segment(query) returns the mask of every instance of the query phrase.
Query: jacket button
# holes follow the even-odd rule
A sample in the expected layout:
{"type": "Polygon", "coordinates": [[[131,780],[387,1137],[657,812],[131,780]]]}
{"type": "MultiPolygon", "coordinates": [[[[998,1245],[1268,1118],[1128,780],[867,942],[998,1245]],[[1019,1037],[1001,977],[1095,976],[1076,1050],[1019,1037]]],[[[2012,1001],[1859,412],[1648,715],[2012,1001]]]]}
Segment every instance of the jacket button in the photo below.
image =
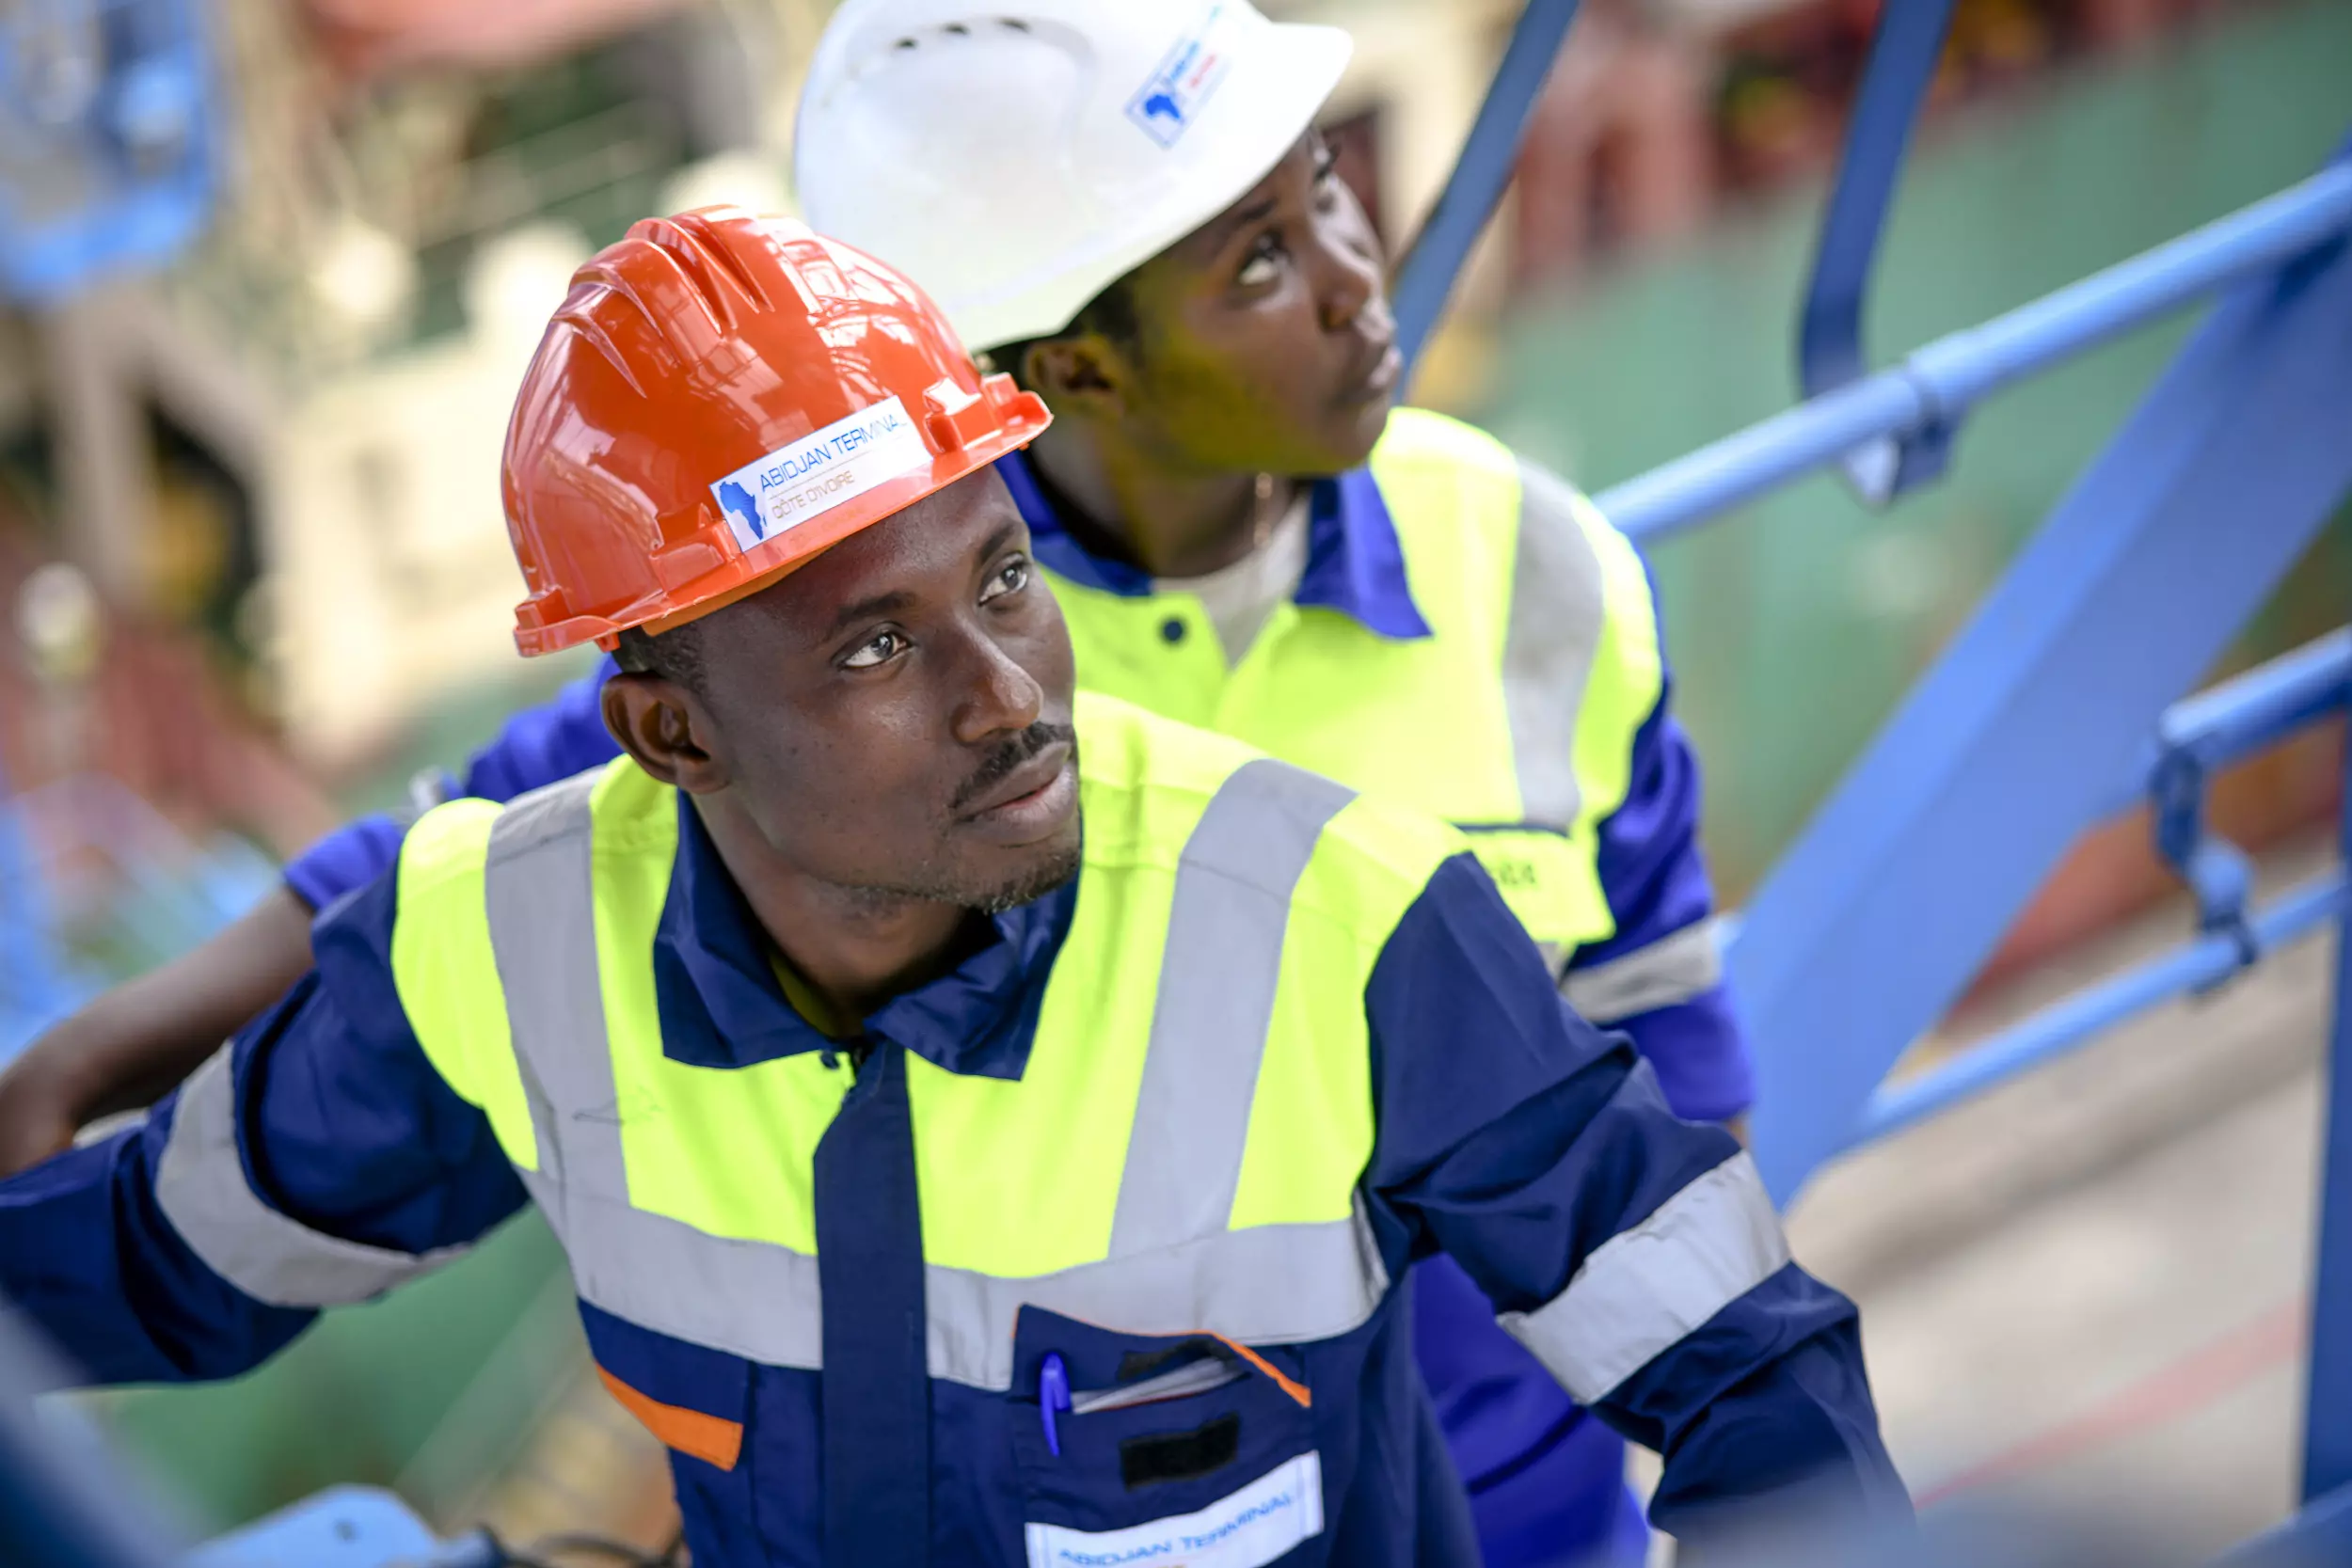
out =
{"type": "Polygon", "coordinates": [[[1160,634],[1165,641],[1170,644],[1179,643],[1184,639],[1187,629],[1185,622],[1180,617],[1171,616],[1163,622],[1160,628],[1160,634]]]}

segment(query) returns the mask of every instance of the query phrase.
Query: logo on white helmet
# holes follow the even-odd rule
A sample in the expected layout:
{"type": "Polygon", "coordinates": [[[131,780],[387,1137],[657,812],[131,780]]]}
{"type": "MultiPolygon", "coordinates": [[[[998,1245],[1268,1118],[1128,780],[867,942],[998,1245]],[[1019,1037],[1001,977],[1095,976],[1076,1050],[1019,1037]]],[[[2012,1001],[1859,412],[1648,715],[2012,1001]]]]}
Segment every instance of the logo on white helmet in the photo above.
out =
{"type": "Polygon", "coordinates": [[[1163,148],[1173,147],[1191,126],[1226,74],[1232,61],[1232,9],[1222,3],[1207,6],[1199,22],[1175,40],[1152,74],[1128,102],[1125,112],[1129,119],[1163,148]]]}

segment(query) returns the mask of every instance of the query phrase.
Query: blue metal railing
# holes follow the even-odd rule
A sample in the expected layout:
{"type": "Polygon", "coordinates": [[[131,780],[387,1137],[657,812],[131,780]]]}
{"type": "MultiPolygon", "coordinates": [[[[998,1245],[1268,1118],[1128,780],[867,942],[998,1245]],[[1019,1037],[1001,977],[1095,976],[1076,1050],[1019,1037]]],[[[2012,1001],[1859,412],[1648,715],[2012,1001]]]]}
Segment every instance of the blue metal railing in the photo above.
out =
{"type": "Polygon", "coordinates": [[[2031,377],[2250,276],[2270,271],[2352,233],[2352,164],[2338,164],[2286,191],[1975,327],[1951,334],[1913,352],[1900,364],[1815,398],[1605,491],[1595,500],[1621,530],[1645,546],[1712,520],[1723,513],[1881,440],[1904,438],[1956,420],[1968,407],[2012,383],[2031,377]]]}
{"type": "MultiPolygon", "coordinates": [[[[2109,1028],[2172,997],[2215,987],[2260,957],[2352,911],[2352,885],[2341,866],[2278,896],[2267,908],[2245,917],[2250,942],[2220,930],[2068,997],[1952,1059],[1878,1091],[1844,1148],[1851,1149],[1912,1126],[2064,1053],[2109,1028]]],[[[2193,756],[2202,772],[2251,755],[2325,717],[2352,707],[2352,627],[2330,635],[2177,705],[2167,714],[2153,755],[2137,769],[2141,788],[2117,800],[2118,811],[2155,793],[2171,759],[2193,756]]]]}
{"type": "MultiPolygon", "coordinates": [[[[1904,895],[1857,895],[1889,846],[1904,846],[1904,869],[1967,878],[1978,833],[2010,832],[2028,846],[1958,911],[1905,938],[1954,937],[1959,958],[2031,885],[2032,863],[2099,816],[2151,797],[2160,847],[2197,895],[2203,935],[2182,950],[2090,989],[1934,1070],[1869,1094],[1841,1137],[1820,1137],[1842,1114],[1836,1093],[1804,1081],[1783,1085],[1821,1099],[1780,1190],[1809,1162],[1918,1121],[2169,997],[2219,983],[2268,949],[2334,920],[2341,935],[2306,1442],[2305,1511],[2247,1557],[2352,1541],[2352,908],[2343,866],[2250,913],[2245,859],[2204,830],[2203,794],[2214,768],[2345,705],[2352,690],[2352,633],[2340,633],[2164,712],[2136,767],[2102,795],[2033,755],[2068,741],[2096,747],[2164,680],[2190,680],[2352,484],[2342,432],[2352,427],[2351,155],[2283,193],[1867,374],[1861,308],[1907,139],[1952,10],[1950,0],[1888,0],[1847,140],[1800,322],[1801,404],[1600,494],[1599,508],[1639,544],[1670,538],[1820,467],[1841,464],[1867,499],[1881,501],[1941,472],[1961,417],[1988,395],[2225,289],[2229,303],[2209,321],[1863,760],[1757,896],[1740,945],[1766,937],[1779,991],[1761,1011],[1785,1023],[1844,1008],[1867,1029],[1870,1014],[1837,1002],[1789,1005],[1788,996],[1870,983],[1948,996],[1934,967],[1827,963],[1787,934],[1813,921],[1817,943],[1886,926],[1904,895]],[[2110,666],[2075,683],[2103,722],[2068,736],[2049,703],[2046,676],[2074,656],[2110,666]],[[2118,676],[2116,639],[2164,626],[2168,655],[2118,676]],[[1987,790],[2033,791],[2030,835],[1979,805],[1987,790]],[[1959,843],[1941,859],[1908,847],[1942,832],[1959,843]],[[2236,526],[2227,560],[2212,553],[2222,518],[2236,526]],[[1964,767],[1952,748],[1974,745],[1986,760],[1964,767]],[[1890,786],[1899,799],[1874,806],[1867,791],[1890,786]],[[2164,618],[2203,595],[2198,613],[2164,618]]],[[[1531,5],[1443,197],[1445,245],[1410,257],[1398,287],[1413,303],[1408,350],[1418,350],[1470,241],[1458,231],[1461,212],[1486,213],[1503,187],[1542,73],[1524,58],[1538,43],[1557,47],[1558,10],[1531,5]]],[[[1833,1081],[1892,1060],[1905,1037],[1817,1041],[1841,1053],[1820,1064],[1833,1081]]],[[[1962,890],[1931,883],[1914,888],[1911,906],[1962,890]]],[[[2342,829],[2352,860],[2352,786],[2342,829]]]]}

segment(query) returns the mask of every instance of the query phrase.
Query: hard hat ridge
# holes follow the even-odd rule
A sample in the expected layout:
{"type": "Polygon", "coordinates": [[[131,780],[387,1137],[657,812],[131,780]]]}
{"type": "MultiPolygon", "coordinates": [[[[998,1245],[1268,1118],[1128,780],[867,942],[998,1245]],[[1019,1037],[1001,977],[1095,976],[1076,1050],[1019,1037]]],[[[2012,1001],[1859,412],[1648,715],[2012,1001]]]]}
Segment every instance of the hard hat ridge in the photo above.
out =
{"type": "Polygon", "coordinates": [[[593,640],[609,648],[628,626],[659,631],[757,591],[823,549],[1029,442],[1049,421],[1043,404],[1002,376],[981,377],[936,306],[902,275],[791,220],[723,206],[640,223],[577,271],[527,372],[509,426],[501,483],[513,545],[530,596],[516,609],[516,644],[528,656],[593,640]]]}

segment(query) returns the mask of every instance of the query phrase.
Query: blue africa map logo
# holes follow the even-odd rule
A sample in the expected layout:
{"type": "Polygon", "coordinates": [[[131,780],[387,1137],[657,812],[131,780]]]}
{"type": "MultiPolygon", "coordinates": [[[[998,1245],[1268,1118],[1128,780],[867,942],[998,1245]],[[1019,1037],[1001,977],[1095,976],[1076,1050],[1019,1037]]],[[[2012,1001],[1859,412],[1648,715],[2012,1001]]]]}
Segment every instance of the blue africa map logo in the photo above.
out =
{"type": "Polygon", "coordinates": [[[753,497],[739,483],[731,480],[721,483],[719,489],[719,499],[723,509],[740,519],[742,526],[756,539],[765,540],[764,522],[753,497]]]}

